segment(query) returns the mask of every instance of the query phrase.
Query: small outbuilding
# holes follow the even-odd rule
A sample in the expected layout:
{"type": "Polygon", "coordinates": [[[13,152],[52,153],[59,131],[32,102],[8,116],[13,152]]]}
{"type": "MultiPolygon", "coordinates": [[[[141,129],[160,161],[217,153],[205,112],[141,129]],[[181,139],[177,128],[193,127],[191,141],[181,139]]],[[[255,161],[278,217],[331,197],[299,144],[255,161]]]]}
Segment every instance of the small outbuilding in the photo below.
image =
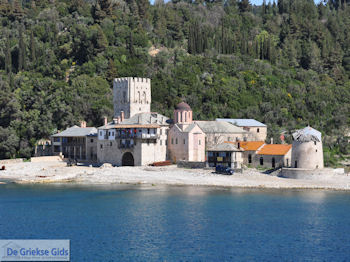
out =
{"type": "Polygon", "coordinates": [[[268,168],[289,167],[291,162],[291,153],[292,145],[286,144],[266,144],[262,147],[261,147],[255,156],[254,161],[254,166],[258,166],[268,168]]]}
{"type": "Polygon", "coordinates": [[[219,165],[222,166],[230,167],[236,169],[242,169],[243,159],[242,155],[243,151],[244,150],[238,149],[234,144],[225,142],[211,147],[207,149],[207,166],[211,167],[215,167],[219,165]]]}

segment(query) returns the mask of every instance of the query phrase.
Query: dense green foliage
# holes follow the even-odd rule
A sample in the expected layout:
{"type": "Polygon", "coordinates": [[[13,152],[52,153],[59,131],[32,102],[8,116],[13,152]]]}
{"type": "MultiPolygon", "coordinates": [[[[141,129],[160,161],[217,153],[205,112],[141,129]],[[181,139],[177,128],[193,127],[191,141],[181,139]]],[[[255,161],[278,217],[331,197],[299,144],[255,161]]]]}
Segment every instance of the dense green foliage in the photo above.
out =
{"type": "Polygon", "coordinates": [[[334,0],[316,6],[312,0],[280,0],[275,4],[251,5],[248,0],[208,1],[188,1],[174,0],[165,4],[160,0],[151,6],[147,0],[99,0],[95,1],[73,0],[11,0],[0,0],[1,23],[0,28],[0,158],[29,157],[37,140],[84,119],[91,125],[100,126],[104,115],[112,117],[111,80],[116,77],[133,76],[152,78],[152,110],[171,116],[174,105],[181,100],[186,101],[193,107],[195,119],[234,118],[254,118],[269,125],[269,136],[278,141],[281,133],[285,133],[288,141],[291,131],[309,124],[324,133],[328,164],[332,164],[334,154],[348,154],[349,146],[343,137],[350,122],[350,6],[349,0],[334,0]]]}

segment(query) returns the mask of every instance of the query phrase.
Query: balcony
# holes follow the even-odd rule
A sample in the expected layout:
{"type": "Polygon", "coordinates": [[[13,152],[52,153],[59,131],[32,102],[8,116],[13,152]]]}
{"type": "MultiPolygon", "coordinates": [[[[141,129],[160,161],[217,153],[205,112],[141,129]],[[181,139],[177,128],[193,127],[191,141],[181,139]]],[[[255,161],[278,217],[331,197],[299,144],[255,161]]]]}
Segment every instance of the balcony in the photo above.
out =
{"type": "Polygon", "coordinates": [[[159,137],[159,135],[157,134],[142,134],[141,137],[141,139],[158,139],[159,137]]]}

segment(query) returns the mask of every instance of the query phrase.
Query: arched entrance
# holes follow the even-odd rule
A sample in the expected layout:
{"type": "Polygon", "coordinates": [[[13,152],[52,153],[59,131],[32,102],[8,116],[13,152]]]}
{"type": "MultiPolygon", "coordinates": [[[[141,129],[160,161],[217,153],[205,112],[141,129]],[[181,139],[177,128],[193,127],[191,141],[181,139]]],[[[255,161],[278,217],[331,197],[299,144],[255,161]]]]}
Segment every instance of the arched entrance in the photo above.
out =
{"type": "Polygon", "coordinates": [[[132,154],[133,153],[128,152],[124,153],[124,154],[122,158],[122,166],[134,166],[134,158],[132,154]]]}

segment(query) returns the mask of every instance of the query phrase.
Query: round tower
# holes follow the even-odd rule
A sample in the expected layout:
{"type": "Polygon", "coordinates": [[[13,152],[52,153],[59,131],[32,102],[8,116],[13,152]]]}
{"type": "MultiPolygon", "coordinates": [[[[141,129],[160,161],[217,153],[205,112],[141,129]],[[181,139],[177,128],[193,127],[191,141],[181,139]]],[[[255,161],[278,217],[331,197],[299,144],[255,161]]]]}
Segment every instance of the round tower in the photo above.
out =
{"type": "Polygon", "coordinates": [[[297,131],[293,133],[292,154],[292,167],[294,168],[315,169],[319,169],[324,167],[323,156],[323,149],[321,136],[320,132],[308,126],[303,129],[297,131]]]}
{"type": "Polygon", "coordinates": [[[175,107],[174,116],[174,124],[191,124],[192,122],[192,110],[190,106],[186,103],[185,102],[181,102],[175,107]]]}

